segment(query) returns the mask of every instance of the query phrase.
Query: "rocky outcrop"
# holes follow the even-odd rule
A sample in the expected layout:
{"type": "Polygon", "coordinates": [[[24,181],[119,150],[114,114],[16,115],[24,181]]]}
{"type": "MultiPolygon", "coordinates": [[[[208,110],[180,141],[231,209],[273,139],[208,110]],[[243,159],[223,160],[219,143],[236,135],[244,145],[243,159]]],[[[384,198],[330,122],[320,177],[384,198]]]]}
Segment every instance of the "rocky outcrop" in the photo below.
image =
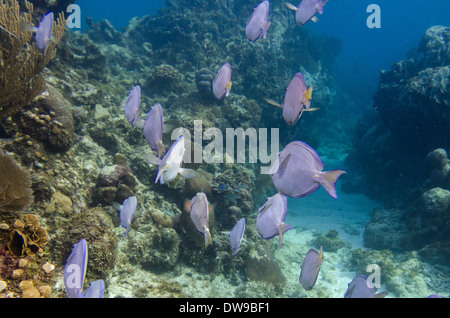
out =
{"type": "MultiPolygon", "coordinates": [[[[450,148],[450,53],[449,49],[450,27],[434,26],[427,30],[420,44],[415,57],[394,64],[390,70],[381,72],[379,86],[374,98],[374,112],[362,119],[357,126],[353,153],[348,157],[348,162],[355,172],[360,172],[363,176],[359,183],[364,183],[368,190],[368,194],[391,204],[412,193],[412,189],[418,188],[423,180],[423,160],[430,151],[437,148],[450,148]]],[[[347,184],[347,189],[356,186],[347,184]]]]}

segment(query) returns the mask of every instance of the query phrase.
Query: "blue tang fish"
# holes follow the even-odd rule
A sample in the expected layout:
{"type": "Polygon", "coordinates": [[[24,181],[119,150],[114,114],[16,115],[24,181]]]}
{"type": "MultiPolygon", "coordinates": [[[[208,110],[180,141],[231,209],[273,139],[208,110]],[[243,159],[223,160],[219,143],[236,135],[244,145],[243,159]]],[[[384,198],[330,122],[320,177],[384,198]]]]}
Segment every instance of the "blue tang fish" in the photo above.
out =
{"type": "Polygon", "coordinates": [[[162,159],[157,158],[151,154],[146,154],[145,159],[151,164],[159,165],[159,167],[155,181],[156,184],[159,180],[161,185],[169,182],[173,180],[180,173],[181,176],[185,178],[193,178],[201,176],[199,173],[191,169],[181,168],[181,164],[184,156],[185,146],[184,137],[180,136],[172,145],[162,159]]]}
{"type": "Polygon", "coordinates": [[[104,282],[101,278],[100,280],[93,281],[88,288],[82,295],[83,298],[104,298],[104,291],[105,287],[104,282]]]}
{"type": "Polygon", "coordinates": [[[294,125],[300,118],[304,111],[315,111],[320,108],[311,108],[310,105],[311,105],[312,93],[313,88],[311,87],[308,88],[306,82],[302,73],[298,72],[292,79],[286,90],[284,100],[282,105],[270,99],[264,98],[266,102],[279,107],[283,109],[283,117],[288,125],[294,125]]]}
{"type": "Polygon", "coordinates": [[[141,90],[140,86],[137,85],[130,91],[125,105],[124,110],[127,120],[134,126],[140,123],[141,122],[138,122],[140,112],[141,94],[141,90]]]}
{"type": "Polygon", "coordinates": [[[302,0],[298,7],[296,7],[289,3],[285,3],[288,8],[296,11],[296,21],[298,25],[302,25],[306,24],[310,20],[316,23],[318,20],[318,18],[314,16],[318,13],[323,15],[323,10],[325,5],[329,0],[302,0]]]}
{"type": "Polygon", "coordinates": [[[231,231],[226,234],[229,234],[229,239],[232,250],[235,251],[234,255],[236,255],[240,247],[241,241],[243,240],[243,236],[245,231],[245,227],[246,223],[245,218],[241,218],[235,225],[231,231]]]}
{"type": "Polygon", "coordinates": [[[315,150],[305,143],[300,141],[295,141],[288,144],[278,155],[273,165],[269,171],[275,186],[280,193],[296,198],[300,198],[308,195],[314,192],[322,185],[333,198],[337,198],[336,188],[335,185],[339,177],[347,172],[340,170],[323,171],[325,165],[315,150]]]}
{"type": "Polygon", "coordinates": [[[320,268],[322,264],[324,259],[322,245],[320,248],[320,253],[313,249],[310,249],[305,256],[304,260],[301,266],[301,271],[299,281],[303,288],[308,291],[312,290],[312,289],[316,283],[319,274],[320,268]]]}
{"type": "Polygon", "coordinates": [[[120,210],[120,216],[121,226],[126,229],[126,231],[124,235],[125,238],[131,229],[131,224],[134,217],[137,205],[137,199],[134,195],[130,197],[124,200],[123,204],[120,210]]]}
{"type": "Polygon", "coordinates": [[[163,137],[164,124],[163,119],[163,112],[161,104],[155,104],[148,113],[144,125],[143,132],[145,137],[147,141],[150,146],[150,148],[158,153],[158,158],[161,158],[162,154],[166,151],[162,141],[163,137]]]}
{"type": "Polygon", "coordinates": [[[246,26],[245,32],[248,39],[252,42],[254,42],[262,36],[264,40],[266,37],[267,31],[271,24],[268,20],[269,10],[269,1],[264,1],[258,5],[254,10],[253,14],[249,19],[246,26]]]}
{"type": "Polygon", "coordinates": [[[287,197],[279,192],[273,196],[267,199],[264,205],[258,210],[258,214],[256,224],[258,232],[262,238],[266,239],[270,239],[278,235],[279,235],[279,244],[282,249],[283,234],[287,231],[292,229],[292,226],[284,222],[287,215],[287,197]]]}
{"type": "Polygon", "coordinates": [[[82,297],[82,289],[86,273],[88,253],[87,244],[86,239],[82,239],[74,245],[71,253],[68,258],[65,266],[64,271],[63,277],[67,292],[69,298],[78,298],[82,297]]]}
{"type": "Polygon", "coordinates": [[[211,242],[211,235],[209,227],[209,209],[210,209],[207,198],[206,194],[202,192],[198,192],[192,199],[185,202],[185,208],[190,214],[191,219],[199,232],[203,234],[205,238],[205,250],[211,242]]]}
{"type": "Polygon", "coordinates": [[[230,92],[232,84],[231,79],[231,73],[232,71],[231,66],[229,63],[225,63],[219,70],[214,80],[213,81],[213,92],[215,97],[220,100],[221,99],[228,96],[230,92]]]}
{"type": "MultiPolygon", "coordinates": [[[[23,25],[22,27],[27,30],[35,33],[35,37],[38,48],[42,50],[45,57],[45,55],[48,47],[53,39],[52,37],[52,33],[54,20],[54,16],[53,12],[48,12],[43,18],[40,22],[38,28],[33,25],[23,25]]],[[[8,31],[4,29],[4,30],[13,35],[17,38],[17,36],[8,31]]]]}
{"type": "Polygon", "coordinates": [[[367,281],[368,277],[364,275],[359,275],[354,277],[352,281],[348,285],[348,287],[344,295],[344,298],[383,298],[389,294],[386,292],[381,292],[376,295],[377,289],[376,287],[369,287],[367,281]]]}

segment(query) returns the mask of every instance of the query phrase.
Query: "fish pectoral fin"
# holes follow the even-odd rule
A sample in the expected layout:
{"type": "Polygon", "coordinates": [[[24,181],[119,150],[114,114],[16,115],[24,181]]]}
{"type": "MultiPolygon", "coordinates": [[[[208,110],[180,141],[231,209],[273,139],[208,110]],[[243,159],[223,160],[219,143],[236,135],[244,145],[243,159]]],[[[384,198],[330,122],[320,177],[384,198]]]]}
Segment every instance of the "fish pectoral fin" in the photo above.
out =
{"type": "Polygon", "coordinates": [[[271,99],[267,98],[263,98],[266,102],[270,104],[275,106],[280,107],[282,108],[283,106],[275,101],[271,99]]]}
{"type": "Polygon", "coordinates": [[[180,168],[179,171],[180,175],[184,178],[189,179],[198,177],[202,176],[198,172],[192,169],[184,168],[180,168]]]}
{"type": "Polygon", "coordinates": [[[283,161],[280,166],[278,170],[278,175],[280,179],[282,178],[285,172],[291,158],[292,158],[292,154],[289,154],[283,161]]]}
{"type": "Polygon", "coordinates": [[[313,108],[305,109],[302,111],[307,111],[311,112],[316,111],[320,109],[320,107],[316,107],[318,108],[313,108]]]}
{"type": "Polygon", "coordinates": [[[297,7],[292,4],[288,2],[284,2],[284,4],[288,9],[296,11],[298,10],[297,7]]]}
{"type": "Polygon", "coordinates": [[[148,162],[153,165],[160,165],[161,161],[161,159],[156,157],[154,154],[149,153],[144,155],[144,159],[148,162]]]}

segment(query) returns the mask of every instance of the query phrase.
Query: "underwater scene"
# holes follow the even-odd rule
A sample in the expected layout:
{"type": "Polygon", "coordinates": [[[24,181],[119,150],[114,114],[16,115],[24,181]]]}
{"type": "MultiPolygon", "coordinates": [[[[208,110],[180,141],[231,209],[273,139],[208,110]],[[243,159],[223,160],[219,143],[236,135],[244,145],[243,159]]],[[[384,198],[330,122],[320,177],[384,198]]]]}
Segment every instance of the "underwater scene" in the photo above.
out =
{"type": "Polygon", "coordinates": [[[450,298],[450,2],[446,0],[291,0],[128,0],[0,0],[0,298],[450,298]]]}

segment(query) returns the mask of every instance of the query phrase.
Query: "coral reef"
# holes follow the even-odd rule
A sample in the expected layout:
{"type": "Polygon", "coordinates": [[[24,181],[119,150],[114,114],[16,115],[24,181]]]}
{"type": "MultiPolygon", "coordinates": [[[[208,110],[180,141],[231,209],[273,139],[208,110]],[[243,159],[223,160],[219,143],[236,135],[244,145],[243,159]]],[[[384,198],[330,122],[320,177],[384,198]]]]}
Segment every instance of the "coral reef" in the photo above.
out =
{"type": "Polygon", "coordinates": [[[51,150],[56,151],[67,150],[74,143],[74,121],[72,113],[71,106],[61,93],[52,86],[48,84],[46,90],[29,104],[22,108],[20,112],[16,114],[13,120],[17,125],[17,128],[23,133],[28,135],[37,140],[44,142],[51,150]]]}
{"type": "Polygon", "coordinates": [[[13,225],[14,229],[10,234],[11,241],[7,245],[8,248],[12,255],[16,257],[20,257],[37,254],[43,252],[43,247],[50,239],[46,229],[40,226],[39,218],[32,214],[27,214],[20,220],[16,220],[13,225]]]}
{"type": "MultiPolygon", "coordinates": [[[[33,5],[27,1],[25,2],[28,12],[21,14],[18,1],[14,0],[9,0],[0,2],[0,23],[5,27],[8,32],[4,32],[4,29],[0,34],[0,41],[1,45],[0,58],[2,62],[0,65],[1,82],[0,89],[0,120],[2,120],[18,111],[22,107],[26,105],[30,102],[45,89],[45,80],[41,73],[43,69],[56,55],[55,42],[51,42],[47,48],[45,56],[32,39],[33,32],[23,32],[23,25],[32,24],[33,5]]],[[[56,40],[60,40],[64,34],[66,23],[64,16],[60,15],[53,30],[53,35],[56,40]]]]}
{"type": "Polygon", "coordinates": [[[31,179],[30,174],[26,169],[21,167],[12,157],[3,153],[0,149],[0,176],[1,174],[0,183],[0,212],[9,212],[22,211],[28,207],[33,202],[33,198],[31,186],[31,179]]]}
{"type": "Polygon", "coordinates": [[[341,248],[346,247],[350,247],[348,242],[343,241],[343,240],[338,237],[338,231],[334,230],[330,230],[328,233],[319,235],[312,241],[312,244],[317,248],[323,247],[323,251],[326,252],[335,252],[341,248]]]}
{"type": "Polygon", "coordinates": [[[55,283],[55,266],[48,261],[46,244],[50,239],[47,231],[40,222],[39,218],[33,214],[26,214],[21,218],[11,221],[10,226],[6,223],[0,223],[0,239],[5,242],[5,237],[10,237],[9,244],[0,246],[0,298],[50,298],[52,295],[52,287],[55,283]]]}
{"type": "MultiPolygon", "coordinates": [[[[248,43],[237,20],[244,24],[254,6],[242,0],[231,0],[226,2],[206,1],[172,1],[156,15],[134,18],[122,32],[117,31],[106,19],[98,23],[88,20],[89,29],[85,33],[69,31],[58,45],[57,63],[51,63],[41,73],[48,84],[47,92],[28,100],[18,112],[2,121],[0,147],[20,158],[22,166],[30,169],[35,201],[28,209],[40,217],[52,240],[48,242],[40,270],[43,275],[60,275],[73,244],[83,238],[88,242],[89,250],[87,281],[103,278],[107,284],[113,281],[118,291],[114,296],[151,297],[195,297],[189,286],[205,284],[203,296],[256,297],[281,296],[288,279],[275,257],[275,246],[259,237],[254,222],[256,207],[272,190],[270,177],[259,175],[259,165],[245,163],[183,164],[200,172],[202,177],[190,180],[178,177],[167,185],[154,184],[157,168],[143,159],[150,150],[140,128],[130,126],[123,115],[123,105],[130,88],[138,84],[142,86],[141,117],[156,103],[163,105],[165,122],[192,130],[196,119],[201,120],[204,129],[215,127],[219,129],[273,127],[274,122],[283,128],[280,137],[282,144],[303,133],[313,136],[318,122],[327,120],[327,111],[334,98],[330,67],[339,51],[339,42],[332,38],[319,38],[291,25],[286,19],[275,19],[270,39],[263,43],[248,43]],[[300,69],[315,88],[314,101],[323,111],[315,114],[290,129],[281,120],[281,113],[263,101],[263,97],[281,99],[292,76],[300,69]],[[213,242],[205,250],[204,240],[183,208],[184,200],[203,190],[214,208],[209,216],[213,242]],[[230,62],[233,68],[233,89],[229,97],[220,102],[211,94],[211,83],[218,68],[225,62],[230,62]],[[131,195],[136,195],[139,203],[130,233],[124,239],[118,211],[110,205],[114,202],[120,204],[131,195]],[[238,254],[234,256],[226,234],[242,216],[247,219],[246,242],[242,244],[238,254]],[[234,285],[233,290],[211,288],[211,284],[218,286],[234,285]],[[298,50],[282,53],[290,46],[302,47],[303,53],[298,50]],[[54,264],[54,269],[47,273],[52,266],[43,266],[47,261],[54,264]]],[[[22,296],[49,293],[38,281],[10,284],[8,276],[0,276],[7,285],[6,290],[22,296]]],[[[51,297],[66,297],[60,283],[51,285],[51,297]]],[[[1,241],[9,242],[9,231],[0,230],[1,241]]],[[[279,0],[280,7],[273,10],[274,17],[285,16],[279,0]]],[[[174,142],[165,134],[163,142],[167,146],[174,142]]],[[[8,262],[15,258],[6,250],[8,262]]],[[[57,1],[61,6],[71,1],[57,1]]],[[[7,267],[17,269],[17,262],[7,267]]]]}
{"type": "MultiPolygon", "coordinates": [[[[354,152],[349,155],[347,162],[352,167],[354,174],[362,174],[359,184],[364,184],[368,195],[393,204],[401,197],[409,198],[421,182],[423,173],[422,167],[424,157],[432,150],[438,148],[449,149],[450,119],[449,61],[448,40],[450,36],[450,27],[434,26],[427,30],[421,41],[415,57],[394,64],[390,70],[381,72],[378,89],[374,97],[374,112],[361,119],[356,128],[354,147],[354,152]]],[[[351,189],[356,185],[349,185],[344,182],[344,188],[351,189]]]]}
{"type": "Polygon", "coordinates": [[[376,210],[371,213],[371,220],[366,226],[364,241],[366,246],[379,249],[391,249],[395,251],[408,250],[418,251],[424,258],[433,263],[447,264],[450,259],[450,251],[448,247],[450,242],[449,230],[450,218],[450,193],[449,188],[443,188],[435,186],[435,182],[443,179],[433,179],[436,175],[436,171],[440,172],[448,163],[445,149],[436,149],[426,156],[424,166],[431,170],[425,175],[432,175],[431,180],[427,179],[416,193],[416,199],[412,200],[409,205],[401,209],[392,209],[388,210],[382,209],[376,210]]]}

